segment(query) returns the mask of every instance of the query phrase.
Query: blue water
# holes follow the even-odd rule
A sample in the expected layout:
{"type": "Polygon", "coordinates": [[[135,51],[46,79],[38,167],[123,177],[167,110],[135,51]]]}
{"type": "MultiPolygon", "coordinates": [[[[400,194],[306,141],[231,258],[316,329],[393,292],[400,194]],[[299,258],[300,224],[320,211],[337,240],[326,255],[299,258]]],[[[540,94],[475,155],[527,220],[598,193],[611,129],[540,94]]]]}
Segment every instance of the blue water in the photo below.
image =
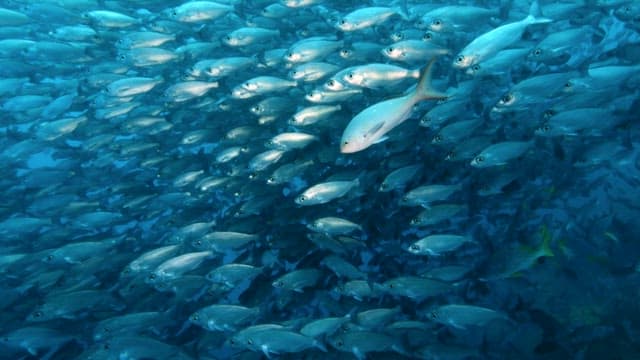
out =
{"type": "Polygon", "coordinates": [[[640,8],[635,1],[434,1],[309,1],[309,5],[259,0],[209,2],[0,0],[0,348],[1,359],[413,359],[640,359],[639,258],[640,164],[638,115],[640,74],[640,8]],[[303,125],[292,120],[315,105],[326,111],[303,125]],[[426,89],[432,96],[406,96],[401,108],[380,104],[426,89]],[[292,74],[312,67],[323,74],[294,79],[292,74]],[[314,332],[307,326],[322,318],[335,322],[314,332]],[[344,130],[368,116],[353,138],[344,130]],[[371,106],[382,107],[383,116],[366,115],[371,106]],[[355,151],[348,150],[345,142],[365,144],[355,151]],[[362,73],[366,82],[357,84],[350,75],[362,73]],[[436,235],[450,235],[443,244],[433,242],[436,235]],[[318,103],[317,92],[336,100],[318,103]],[[292,133],[308,134],[304,140],[291,139],[292,133]],[[462,67],[460,57],[475,60],[462,67]]]}

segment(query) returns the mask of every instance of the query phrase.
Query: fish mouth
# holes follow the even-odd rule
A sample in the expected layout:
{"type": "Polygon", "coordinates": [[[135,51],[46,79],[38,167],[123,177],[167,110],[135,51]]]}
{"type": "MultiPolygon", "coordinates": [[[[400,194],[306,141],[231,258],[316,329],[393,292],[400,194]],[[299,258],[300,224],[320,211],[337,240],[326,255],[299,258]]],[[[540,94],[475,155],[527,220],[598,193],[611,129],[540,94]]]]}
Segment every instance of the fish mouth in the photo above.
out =
{"type": "Polygon", "coordinates": [[[340,152],[343,154],[347,154],[354,153],[359,151],[359,149],[346,145],[341,145],[340,148],[340,152]]]}

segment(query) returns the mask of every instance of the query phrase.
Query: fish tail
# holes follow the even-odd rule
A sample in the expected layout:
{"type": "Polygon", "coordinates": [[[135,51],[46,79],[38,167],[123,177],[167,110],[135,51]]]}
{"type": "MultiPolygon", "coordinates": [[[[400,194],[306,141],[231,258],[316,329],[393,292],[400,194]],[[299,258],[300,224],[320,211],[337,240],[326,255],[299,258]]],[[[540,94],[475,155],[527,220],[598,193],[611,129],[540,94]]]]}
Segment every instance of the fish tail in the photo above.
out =
{"type": "Polygon", "coordinates": [[[553,251],[551,248],[551,241],[552,237],[550,232],[546,225],[544,226],[543,226],[541,230],[541,234],[543,239],[539,252],[540,256],[553,257],[554,255],[553,251]]]}
{"type": "Polygon", "coordinates": [[[397,9],[396,12],[401,16],[403,20],[408,21],[412,20],[410,18],[410,17],[407,4],[407,0],[403,0],[400,5],[395,9],[397,9]]]}
{"type": "Polygon", "coordinates": [[[537,0],[533,1],[533,2],[530,7],[529,14],[526,19],[528,23],[533,24],[539,24],[552,22],[552,19],[547,18],[543,16],[539,3],[537,0]]]}
{"type": "Polygon", "coordinates": [[[437,58],[434,57],[423,69],[420,75],[419,79],[418,84],[415,91],[415,95],[418,101],[432,99],[444,99],[448,98],[448,95],[440,92],[432,88],[431,80],[432,74],[432,69],[435,62],[437,58]]]}

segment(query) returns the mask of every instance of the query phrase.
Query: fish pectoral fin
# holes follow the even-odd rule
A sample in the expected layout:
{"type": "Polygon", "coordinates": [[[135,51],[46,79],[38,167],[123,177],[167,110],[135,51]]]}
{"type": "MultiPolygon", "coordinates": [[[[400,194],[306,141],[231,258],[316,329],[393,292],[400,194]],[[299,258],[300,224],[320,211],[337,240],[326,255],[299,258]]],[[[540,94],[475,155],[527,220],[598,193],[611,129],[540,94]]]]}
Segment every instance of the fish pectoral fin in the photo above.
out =
{"type": "Polygon", "coordinates": [[[352,350],[353,355],[359,360],[363,360],[366,359],[366,354],[363,352],[357,347],[353,347],[352,350]]]}
{"type": "Polygon", "coordinates": [[[384,123],[385,122],[380,122],[363,134],[363,137],[366,138],[373,136],[383,127],[384,123]]]}
{"type": "Polygon", "coordinates": [[[271,354],[271,352],[268,346],[267,345],[263,345],[260,347],[263,353],[267,359],[272,359],[271,354]]]}
{"type": "Polygon", "coordinates": [[[388,136],[384,136],[374,142],[374,144],[378,144],[383,142],[389,139],[389,137],[388,136]]]}
{"type": "Polygon", "coordinates": [[[464,330],[466,330],[466,327],[454,321],[449,321],[449,324],[453,327],[457,329],[464,330]]]}

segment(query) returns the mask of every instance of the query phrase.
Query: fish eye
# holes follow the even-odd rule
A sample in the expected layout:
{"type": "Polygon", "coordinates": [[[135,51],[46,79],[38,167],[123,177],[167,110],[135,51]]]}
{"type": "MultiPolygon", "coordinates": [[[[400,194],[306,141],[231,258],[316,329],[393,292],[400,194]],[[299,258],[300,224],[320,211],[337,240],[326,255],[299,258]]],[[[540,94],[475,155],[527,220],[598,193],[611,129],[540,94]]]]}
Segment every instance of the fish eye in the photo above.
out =
{"type": "Polygon", "coordinates": [[[37,311],[33,313],[33,317],[35,318],[39,318],[42,317],[43,313],[41,311],[37,311]]]}
{"type": "Polygon", "coordinates": [[[538,56],[541,55],[542,51],[541,49],[537,49],[534,51],[534,55],[538,56]]]}
{"type": "Polygon", "coordinates": [[[350,53],[350,51],[346,49],[342,49],[344,50],[341,50],[341,54],[344,56],[348,56],[350,53]]]}
{"type": "Polygon", "coordinates": [[[105,343],[103,346],[103,349],[108,350],[110,349],[110,345],[109,343],[105,343]]]}
{"type": "Polygon", "coordinates": [[[291,52],[290,51],[287,55],[288,58],[293,58],[294,54],[291,52]]]}
{"type": "Polygon", "coordinates": [[[503,96],[500,101],[503,103],[508,103],[512,101],[513,99],[512,95],[508,94],[507,94],[503,96]]]}
{"type": "Polygon", "coordinates": [[[431,312],[430,312],[429,316],[431,319],[435,319],[438,318],[437,312],[433,311],[431,312]]]}
{"type": "Polygon", "coordinates": [[[442,141],[442,137],[441,135],[437,135],[434,137],[434,141],[437,142],[438,142],[442,141]]]}
{"type": "Polygon", "coordinates": [[[394,49],[393,47],[389,47],[387,50],[388,53],[393,53],[394,49]]]}
{"type": "Polygon", "coordinates": [[[53,255],[48,255],[46,258],[47,261],[52,261],[53,259],[53,255]]]}
{"type": "Polygon", "coordinates": [[[400,40],[403,39],[403,34],[399,32],[395,32],[397,33],[394,33],[392,37],[400,40]]]}
{"type": "Polygon", "coordinates": [[[329,80],[327,83],[327,85],[333,87],[335,85],[335,81],[333,80],[329,80]]]}
{"type": "Polygon", "coordinates": [[[173,10],[172,13],[173,16],[177,16],[177,11],[175,10],[173,10]]]}
{"type": "Polygon", "coordinates": [[[480,66],[478,65],[474,65],[472,69],[475,71],[479,71],[480,70],[480,66]]]}
{"type": "Polygon", "coordinates": [[[410,250],[417,251],[421,248],[418,245],[414,244],[413,243],[410,247],[410,250]]]}
{"type": "Polygon", "coordinates": [[[460,63],[464,62],[464,56],[461,55],[457,57],[456,62],[460,63]]]}
{"type": "Polygon", "coordinates": [[[477,156],[474,160],[478,163],[482,162],[484,161],[484,157],[482,156],[477,156]]]}
{"type": "Polygon", "coordinates": [[[548,125],[544,125],[542,128],[542,130],[546,132],[550,131],[550,126],[548,125]]]}
{"type": "Polygon", "coordinates": [[[202,241],[200,240],[195,240],[194,243],[195,246],[198,247],[202,245],[202,241]]]}
{"type": "Polygon", "coordinates": [[[191,320],[196,321],[200,320],[199,319],[199,318],[198,314],[193,314],[191,318],[191,320]]]}
{"type": "Polygon", "coordinates": [[[231,38],[228,34],[227,36],[225,36],[226,41],[227,40],[231,40],[231,38]]]}
{"type": "Polygon", "coordinates": [[[340,21],[340,25],[345,25],[346,23],[346,19],[345,21],[344,19],[340,21]]]}
{"type": "MultiPolygon", "coordinates": [[[[299,201],[302,202],[306,201],[306,196],[302,195],[299,197],[299,201]]],[[[283,282],[279,282],[280,284],[283,282]]]]}
{"type": "Polygon", "coordinates": [[[388,286],[388,288],[393,289],[394,286],[393,283],[389,283],[388,286]]]}
{"type": "Polygon", "coordinates": [[[338,347],[342,347],[344,344],[342,340],[338,340],[336,343],[336,344],[338,347]]]}
{"type": "Polygon", "coordinates": [[[353,79],[354,76],[353,73],[349,73],[348,76],[348,78],[353,79]]]}
{"type": "Polygon", "coordinates": [[[432,33],[428,32],[423,35],[423,40],[431,40],[433,37],[432,33]]]}
{"type": "Polygon", "coordinates": [[[441,24],[441,20],[437,19],[439,20],[435,20],[431,23],[436,26],[440,26],[441,24]]]}
{"type": "Polygon", "coordinates": [[[273,183],[275,182],[275,178],[273,177],[271,177],[267,179],[268,184],[269,183],[273,183]]]}
{"type": "Polygon", "coordinates": [[[253,345],[253,343],[252,339],[247,339],[247,344],[249,345],[253,345]]]}
{"type": "Polygon", "coordinates": [[[248,176],[249,179],[252,180],[256,178],[257,174],[253,173],[250,173],[248,176]]]}
{"type": "Polygon", "coordinates": [[[283,287],[284,285],[283,281],[279,280],[280,281],[277,281],[273,284],[277,287],[283,287]]]}
{"type": "Polygon", "coordinates": [[[152,274],[149,275],[149,279],[154,280],[156,277],[156,275],[152,273],[152,274]]]}
{"type": "Polygon", "coordinates": [[[121,60],[125,60],[126,58],[126,56],[124,55],[120,55],[119,58],[121,60]]]}

